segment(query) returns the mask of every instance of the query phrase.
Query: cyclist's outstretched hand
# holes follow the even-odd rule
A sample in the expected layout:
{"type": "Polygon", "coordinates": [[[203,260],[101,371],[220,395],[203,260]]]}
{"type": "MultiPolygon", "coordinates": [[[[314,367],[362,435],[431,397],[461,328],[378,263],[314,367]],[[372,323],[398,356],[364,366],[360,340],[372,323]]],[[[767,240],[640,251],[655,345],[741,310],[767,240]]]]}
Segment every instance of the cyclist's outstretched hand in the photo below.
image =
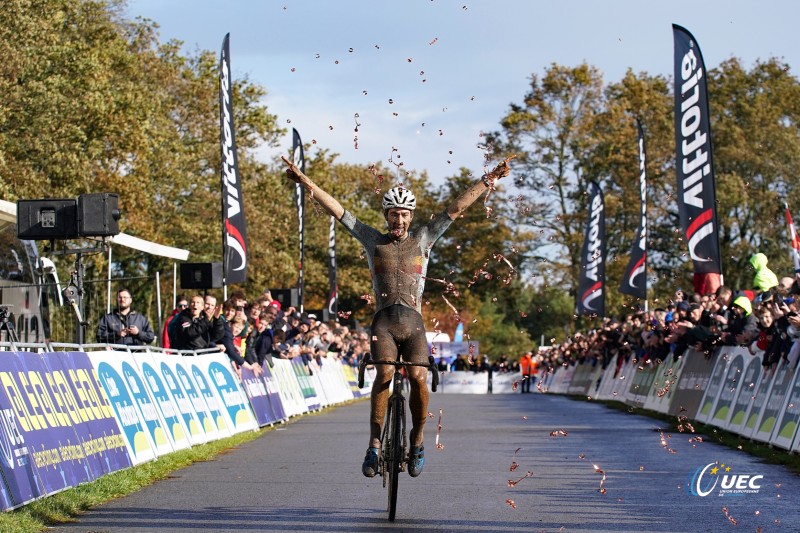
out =
{"type": "Polygon", "coordinates": [[[285,156],[281,156],[281,158],[287,166],[286,174],[288,178],[297,183],[302,184],[304,183],[303,179],[305,176],[302,172],[292,161],[288,160],[285,156]]]}
{"type": "Polygon", "coordinates": [[[490,173],[491,177],[496,180],[505,177],[509,175],[510,171],[510,167],[508,164],[508,162],[516,157],[516,154],[512,154],[496,166],[490,173]]]}

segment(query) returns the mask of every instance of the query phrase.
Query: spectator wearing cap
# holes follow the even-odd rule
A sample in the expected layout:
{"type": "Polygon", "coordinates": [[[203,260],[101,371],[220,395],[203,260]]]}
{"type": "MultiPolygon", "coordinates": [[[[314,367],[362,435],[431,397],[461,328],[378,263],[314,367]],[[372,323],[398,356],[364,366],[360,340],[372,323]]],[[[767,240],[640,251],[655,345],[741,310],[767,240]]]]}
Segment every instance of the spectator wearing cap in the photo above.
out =
{"type": "Polygon", "coordinates": [[[307,332],[310,327],[310,321],[299,313],[296,312],[290,315],[289,322],[290,327],[287,333],[287,337],[286,342],[291,345],[294,343],[293,339],[298,336],[307,332]],[[305,329],[302,329],[303,322],[305,322],[305,329]]]}
{"type": "Polygon", "coordinates": [[[722,336],[722,340],[726,345],[737,346],[748,346],[758,332],[756,317],[753,315],[752,304],[749,298],[744,295],[740,295],[733,300],[731,308],[732,312],[732,317],[727,330],[722,336]]]}

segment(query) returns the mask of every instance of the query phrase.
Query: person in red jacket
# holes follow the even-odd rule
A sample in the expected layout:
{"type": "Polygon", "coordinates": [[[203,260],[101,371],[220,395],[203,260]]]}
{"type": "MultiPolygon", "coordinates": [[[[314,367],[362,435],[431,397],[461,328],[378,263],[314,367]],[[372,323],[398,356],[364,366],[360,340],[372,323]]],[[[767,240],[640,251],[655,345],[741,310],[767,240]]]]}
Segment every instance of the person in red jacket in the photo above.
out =
{"type": "Polygon", "coordinates": [[[177,299],[177,306],[167,318],[164,323],[161,335],[161,346],[164,348],[170,348],[170,341],[168,328],[171,321],[182,311],[188,307],[188,301],[184,296],[180,295],[177,299]]]}
{"type": "Polygon", "coordinates": [[[522,393],[530,393],[531,377],[533,367],[532,352],[527,352],[522,356],[520,358],[520,369],[522,376],[522,393]]]}

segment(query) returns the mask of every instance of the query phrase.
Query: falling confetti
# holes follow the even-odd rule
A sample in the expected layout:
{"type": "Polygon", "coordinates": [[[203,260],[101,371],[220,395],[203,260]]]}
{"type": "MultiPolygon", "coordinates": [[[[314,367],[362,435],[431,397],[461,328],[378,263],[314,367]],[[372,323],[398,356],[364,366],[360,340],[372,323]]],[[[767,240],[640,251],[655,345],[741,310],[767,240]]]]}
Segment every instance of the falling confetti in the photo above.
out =
{"type": "Polygon", "coordinates": [[[514,452],[513,457],[512,455],[512,460],[509,471],[514,472],[519,466],[519,465],[515,460],[516,455],[521,449],[522,448],[517,448],[514,452]]]}
{"type": "Polygon", "coordinates": [[[722,507],[722,511],[725,516],[733,525],[737,525],[737,521],[731,516],[730,517],[729,511],[727,507],[722,507]]]}
{"type": "Polygon", "coordinates": [[[437,432],[435,440],[435,445],[437,450],[441,450],[445,447],[440,441],[440,437],[442,426],[442,418],[443,410],[441,407],[439,410],[439,418],[437,428],[437,432]]]}
{"type": "Polygon", "coordinates": [[[506,502],[512,509],[516,509],[516,503],[511,499],[507,499],[506,502]]]}
{"type": "Polygon", "coordinates": [[[511,488],[515,487],[519,482],[526,478],[531,477],[532,477],[533,473],[534,472],[528,471],[524,476],[517,480],[510,480],[509,478],[507,486],[511,488]]]}
{"type": "Polygon", "coordinates": [[[560,436],[562,437],[566,437],[569,433],[565,431],[560,429],[558,430],[551,431],[549,435],[552,437],[560,436]]]}
{"type": "Polygon", "coordinates": [[[602,477],[600,481],[598,491],[602,494],[606,494],[606,490],[603,486],[606,479],[606,474],[598,465],[594,464],[593,466],[595,470],[595,472],[602,475],[602,477]]]}

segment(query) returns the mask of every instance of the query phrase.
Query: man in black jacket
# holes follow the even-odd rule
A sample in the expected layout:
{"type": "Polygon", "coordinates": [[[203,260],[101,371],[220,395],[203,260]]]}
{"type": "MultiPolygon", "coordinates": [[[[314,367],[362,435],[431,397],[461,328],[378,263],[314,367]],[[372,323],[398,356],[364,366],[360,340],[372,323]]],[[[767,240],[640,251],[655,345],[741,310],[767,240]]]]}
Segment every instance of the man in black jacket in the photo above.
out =
{"type": "Polygon", "coordinates": [[[221,316],[221,306],[216,306],[216,299],[212,296],[207,296],[205,303],[202,296],[196,294],[191,300],[189,307],[172,320],[178,320],[177,341],[174,348],[182,350],[196,350],[216,347],[216,342],[224,337],[224,325],[221,316]]]}
{"type": "Polygon", "coordinates": [[[96,333],[96,340],[100,343],[127,345],[143,345],[150,344],[155,338],[154,332],[147,318],[133,310],[131,306],[132,301],[131,292],[125,288],[121,288],[117,294],[117,309],[102,316],[99,322],[96,333]]]}

